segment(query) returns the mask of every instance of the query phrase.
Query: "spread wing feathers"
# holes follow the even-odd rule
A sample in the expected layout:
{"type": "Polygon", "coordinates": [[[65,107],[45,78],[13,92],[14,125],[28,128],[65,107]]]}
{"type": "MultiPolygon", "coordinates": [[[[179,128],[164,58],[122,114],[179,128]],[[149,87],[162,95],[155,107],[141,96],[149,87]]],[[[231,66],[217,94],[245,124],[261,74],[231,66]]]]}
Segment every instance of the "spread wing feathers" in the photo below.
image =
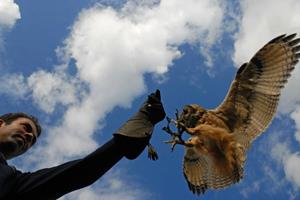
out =
{"type": "Polygon", "coordinates": [[[236,135],[237,140],[247,148],[249,148],[251,141],[261,134],[269,125],[272,120],[276,110],[280,95],[280,92],[298,61],[300,54],[300,45],[298,45],[300,39],[294,39],[297,34],[287,35],[282,35],[273,39],[257,52],[250,62],[242,65],[238,71],[226,97],[222,103],[213,111],[226,122],[229,127],[236,135]]]}
{"type": "Polygon", "coordinates": [[[236,160],[239,162],[232,170],[228,165],[224,159],[217,158],[213,155],[204,155],[192,149],[188,148],[184,157],[183,164],[183,173],[186,180],[189,188],[193,193],[197,195],[204,194],[207,189],[212,188],[217,189],[226,187],[237,182],[242,178],[243,174],[243,164],[246,158],[244,152],[240,152],[240,157],[236,160]]]}

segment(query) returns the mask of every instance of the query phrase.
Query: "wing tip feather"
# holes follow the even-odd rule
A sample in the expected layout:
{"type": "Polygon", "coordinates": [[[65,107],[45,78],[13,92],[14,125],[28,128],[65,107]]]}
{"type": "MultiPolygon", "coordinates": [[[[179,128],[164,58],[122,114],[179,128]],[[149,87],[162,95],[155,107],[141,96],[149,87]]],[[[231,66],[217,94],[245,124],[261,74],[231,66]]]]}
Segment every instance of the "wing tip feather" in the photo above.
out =
{"type": "Polygon", "coordinates": [[[274,38],[267,43],[268,44],[274,43],[280,40],[286,36],[286,34],[281,34],[283,35],[280,35],[274,38]]]}
{"type": "Polygon", "coordinates": [[[244,70],[248,63],[244,63],[244,65],[243,63],[239,69],[238,68],[237,74],[241,74],[244,70]]]}
{"type": "Polygon", "coordinates": [[[292,39],[296,37],[297,33],[294,33],[289,35],[285,34],[282,34],[274,38],[267,43],[268,44],[275,43],[281,40],[283,40],[285,42],[291,41],[292,39]]]}
{"type": "Polygon", "coordinates": [[[296,37],[297,33],[293,33],[293,34],[288,35],[282,39],[282,40],[286,42],[290,41],[294,38],[296,37]]]}
{"type": "Polygon", "coordinates": [[[189,182],[187,177],[184,172],[184,176],[188,185],[189,190],[194,194],[199,196],[200,195],[201,195],[205,193],[207,189],[208,188],[206,184],[203,184],[199,186],[197,186],[189,182]]]}

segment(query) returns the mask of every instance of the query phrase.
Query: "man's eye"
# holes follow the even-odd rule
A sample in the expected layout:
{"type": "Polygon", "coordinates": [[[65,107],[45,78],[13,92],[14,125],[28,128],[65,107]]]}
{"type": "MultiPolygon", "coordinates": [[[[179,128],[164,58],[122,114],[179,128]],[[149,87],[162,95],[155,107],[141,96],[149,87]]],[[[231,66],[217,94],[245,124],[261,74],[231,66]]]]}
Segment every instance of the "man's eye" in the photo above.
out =
{"type": "Polygon", "coordinates": [[[31,133],[32,131],[32,127],[28,124],[24,124],[24,128],[26,131],[27,132],[31,133]]]}

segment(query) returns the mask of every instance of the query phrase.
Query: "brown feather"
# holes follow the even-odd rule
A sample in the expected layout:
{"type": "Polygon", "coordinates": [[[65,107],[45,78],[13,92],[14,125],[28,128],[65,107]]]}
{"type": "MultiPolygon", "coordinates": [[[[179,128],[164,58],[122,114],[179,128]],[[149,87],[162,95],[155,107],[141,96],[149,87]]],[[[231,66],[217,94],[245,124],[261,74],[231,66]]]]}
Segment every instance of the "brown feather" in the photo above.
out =
{"type": "Polygon", "coordinates": [[[238,146],[232,134],[229,134],[227,130],[222,128],[218,128],[210,125],[203,124],[193,128],[188,128],[187,132],[194,136],[186,143],[193,144],[193,147],[186,147],[186,152],[183,165],[184,175],[192,192],[196,194],[202,194],[205,190],[204,186],[215,189],[222,188],[239,181],[243,174],[242,170],[245,159],[241,144],[238,149],[238,146]]]}

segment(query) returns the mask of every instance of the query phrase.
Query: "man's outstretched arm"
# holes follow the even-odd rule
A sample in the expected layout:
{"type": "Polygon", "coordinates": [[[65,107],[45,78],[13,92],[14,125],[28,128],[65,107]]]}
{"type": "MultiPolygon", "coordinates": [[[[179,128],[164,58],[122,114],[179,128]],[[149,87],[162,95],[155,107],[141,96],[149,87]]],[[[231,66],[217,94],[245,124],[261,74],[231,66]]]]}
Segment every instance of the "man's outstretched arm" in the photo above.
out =
{"type": "Polygon", "coordinates": [[[87,186],[93,183],[109,170],[112,167],[124,156],[130,159],[136,158],[143,150],[149,142],[155,124],[164,119],[165,113],[160,98],[160,94],[158,90],[150,95],[149,95],[147,100],[135,115],[126,122],[114,135],[112,139],[85,158],[69,162],[55,167],[44,169],[31,173],[25,173],[17,172],[15,179],[16,181],[14,185],[14,195],[11,199],[25,200],[28,199],[32,200],[45,199],[56,199],[70,192],[87,186]]]}

